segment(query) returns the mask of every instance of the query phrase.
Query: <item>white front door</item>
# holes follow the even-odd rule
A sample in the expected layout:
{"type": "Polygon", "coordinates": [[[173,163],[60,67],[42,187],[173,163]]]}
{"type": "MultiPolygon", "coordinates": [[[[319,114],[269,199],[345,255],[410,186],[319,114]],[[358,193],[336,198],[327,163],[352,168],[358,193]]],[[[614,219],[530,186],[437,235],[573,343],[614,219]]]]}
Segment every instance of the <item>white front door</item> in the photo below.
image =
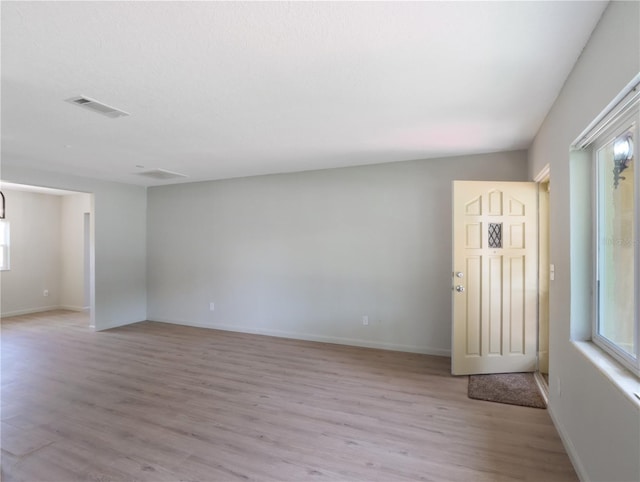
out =
{"type": "Polygon", "coordinates": [[[495,182],[453,181],[453,286],[452,373],[456,375],[485,373],[530,372],[536,370],[537,338],[537,184],[532,182],[495,182]]]}

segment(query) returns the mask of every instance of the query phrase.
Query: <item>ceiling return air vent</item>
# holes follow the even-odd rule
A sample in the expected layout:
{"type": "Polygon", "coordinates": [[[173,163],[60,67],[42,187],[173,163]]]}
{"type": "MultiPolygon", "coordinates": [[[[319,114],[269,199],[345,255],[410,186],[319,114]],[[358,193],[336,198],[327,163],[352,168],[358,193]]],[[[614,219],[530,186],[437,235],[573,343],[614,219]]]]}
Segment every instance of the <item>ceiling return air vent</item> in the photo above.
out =
{"type": "Polygon", "coordinates": [[[128,113],[110,106],[91,98],[82,96],[67,99],[68,102],[106,116],[112,118],[117,118],[131,115],[128,113]]]}
{"type": "Polygon", "coordinates": [[[156,180],[167,180],[187,177],[187,175],[167,170],[157,168],[159,169],[154,169],[142,172],[136,173],[138,175],[156,180]]]}

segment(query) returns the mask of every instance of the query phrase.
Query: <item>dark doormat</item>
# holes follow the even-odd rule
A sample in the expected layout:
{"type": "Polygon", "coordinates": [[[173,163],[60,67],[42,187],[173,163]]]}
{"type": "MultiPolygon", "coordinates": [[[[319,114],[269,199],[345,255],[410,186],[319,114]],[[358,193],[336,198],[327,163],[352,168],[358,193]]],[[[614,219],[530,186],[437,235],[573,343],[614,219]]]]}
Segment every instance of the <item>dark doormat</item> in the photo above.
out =
{"type": "Polygon", "coordinates": [[[468,398],[543,409],[547,406],[546,405],[532,373],[506,373],[508,374],[469,375],[468,398]]]}

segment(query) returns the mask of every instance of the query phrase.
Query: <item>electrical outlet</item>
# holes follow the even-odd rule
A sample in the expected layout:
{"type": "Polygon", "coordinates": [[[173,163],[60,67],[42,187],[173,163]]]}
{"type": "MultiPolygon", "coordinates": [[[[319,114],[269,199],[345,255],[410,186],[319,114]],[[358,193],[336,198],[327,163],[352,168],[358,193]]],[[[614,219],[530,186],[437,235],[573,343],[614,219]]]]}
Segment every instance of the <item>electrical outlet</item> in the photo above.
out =
{"type": "Polygon", "coordinates": [[[367,325],[369,324],[369,317],[366,315],[365,314],[362,318],[362,324],[366,326],[367,325]]]}
{"type": "Polygon", "coordinates": [[[49,291],[50,290],[47,289],[43,290],[43,295],[44,297],[48,297],[49,295],[49,291]]]}
{"type": "Polygon", "coordinates": [[[209,305],[209,307],[210,311],[214,311],[215,310],[215,306],[214,302],[210,302],[209,305]]]}

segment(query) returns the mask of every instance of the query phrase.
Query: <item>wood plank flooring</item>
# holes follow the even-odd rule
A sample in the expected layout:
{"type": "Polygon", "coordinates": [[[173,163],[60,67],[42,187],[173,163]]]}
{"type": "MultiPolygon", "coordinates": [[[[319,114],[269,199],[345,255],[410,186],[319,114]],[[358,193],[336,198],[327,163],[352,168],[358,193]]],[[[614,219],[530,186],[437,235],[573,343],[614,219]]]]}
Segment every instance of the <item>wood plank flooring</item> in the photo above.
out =
{"type": "Polygon", "coordinates": [[[271,481],[343,480],[378,481],[573,481],[577,478],[547,411],[467,399],[467,377],[451,377],[448,358],[324,344],[146,322],[98,333],[90,331],[85,314],[59,311],[2,320],[1,435],[3,481],[271,481]]]}

